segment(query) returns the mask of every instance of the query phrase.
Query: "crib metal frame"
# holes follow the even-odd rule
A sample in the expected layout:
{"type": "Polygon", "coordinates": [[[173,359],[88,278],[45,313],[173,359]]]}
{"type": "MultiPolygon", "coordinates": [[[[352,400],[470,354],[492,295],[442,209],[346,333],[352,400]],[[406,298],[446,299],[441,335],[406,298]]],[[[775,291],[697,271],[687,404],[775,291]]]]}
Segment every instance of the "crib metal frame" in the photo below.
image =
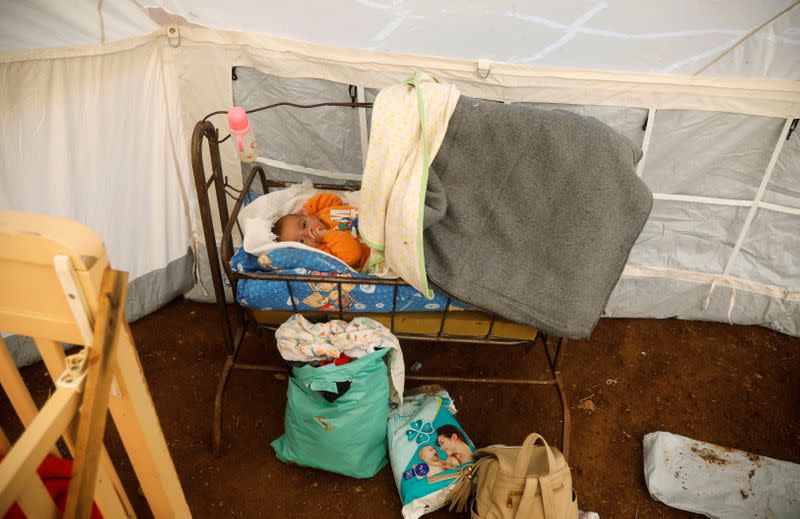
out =
{"type": "MultiPolygon", "coordinates": [[[[279,281],[286,283],[295,313],[313,313],[298,310],[292,293],[291,282],[316,282],[335,283],[338,291],[338,313],[330,312],[340,319],[346,318],[342,303],[342,284],[353,284],[352,278],[338,279],[334,276],[292,275],[240,272],[231,269],[230,260],[234,253],[233,240],[234,229],[242,230],[238,225],[238,215],[257,175],[264,193],[275,187],[284,187],[286,183],[268,180],[261,166],[253,166],[241,190],[230,185],[222,170],[219,147],[228,137],[220,139],[218,130],[207,118],[227,112],[213,112],[197,123],[193,132],[191,147],[193,173],[216,302],[220,319],[220,327],[227,354],[216,390],[212,427],[212,450],[218,457],[222,452],[223,399],[228,382],[234,370],[250,370],[285,373],[285,366],[239,362],[238,358],[247,332],[251,325],[257,332],[264,329],[275,331],[275,326],[259,323],[252,309],[234,305],[235,324],[231,322],[222,276],[223,268],[229,281],[235,300],[238,279],[251,279],[279,281]],[[217,244],[209,192],[213,185],[220,225],[223,230],[219,251],[217,244]],[[211,163],[211,175],[207,177],[203,159],[203,140],[207,140],[211,163]],[[228,197],[235,201],[232,211],[228,211],[228,197]]],[[[524,379],[427,375],[407,375],[407,380],[528,385],[551,385],[555,387],[561,404],[562,418],[561,449],[565,457],[569,457],[570,437],[570,411],[562,375],[559,369],[567,339],[560,337],[549,337],[539,330],[531,339],[513,339],[492,335],[497,316],[491,314],[488,332],[482,337],[469,337],[445,334],[445,324],[449,313],[450,298],[441,313],[438,333],[398,333],[395,329],[398,287],[410,285],[401,280],[385,279],[358,280],[358,284],[394,286],[392,309],[390,315],[392,332],[402,341],[446,342],[503,345],[522,345],[527,354],[538,341],[543,345],[551,377],[543,379],[524,379]]],[[[322,106],[356,107],[371,108],[371,103],[322,103],[311,105],[299,105],[291,103],[278,103],[248,111],[250,113],[281,106],[300,108],[314,108],[322,106]]],[[[328,190],[355,190],[351,186],[315,184],[318,188],[328,190]]]]}

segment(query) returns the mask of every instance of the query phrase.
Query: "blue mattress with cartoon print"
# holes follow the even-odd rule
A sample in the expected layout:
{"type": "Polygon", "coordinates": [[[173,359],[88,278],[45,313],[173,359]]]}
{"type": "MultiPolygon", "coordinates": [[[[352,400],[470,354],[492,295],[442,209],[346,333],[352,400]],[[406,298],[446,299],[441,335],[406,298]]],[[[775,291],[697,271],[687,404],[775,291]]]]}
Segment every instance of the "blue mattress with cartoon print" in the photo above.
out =
{"type": "MultiPolygon", "coordinates": [[[[392,302],[395,287],[390,285],[370,285],[359,283],[360,279],[376,278],[374,276],[356,273],[345,264],[330,255],[302,249],[288,247],[275,249],[258,257],[249,254],[240,248],[231,259],[231,269],[241,272],[266,272],[289,275],[320,275],[338,279],[351,278],[352,282],[342,284],[342,312],[387,313],[392,311],[392,302]]],[[[339,312],[339,296],[336,283],[290,281],[291,292],[285,281],[240,279],[237,286],[237,303],[251,309],[293,311],[292,297],[298,311],[339,312]]],[[[397,292],[397,312],[445,311],[448,299],[442,291],[434,287],[434,299],[428,300],[411,286],[399,286],[397,292]]],[[[451,299],[449,309],[466,308],[465,304],[451,299]]]]}

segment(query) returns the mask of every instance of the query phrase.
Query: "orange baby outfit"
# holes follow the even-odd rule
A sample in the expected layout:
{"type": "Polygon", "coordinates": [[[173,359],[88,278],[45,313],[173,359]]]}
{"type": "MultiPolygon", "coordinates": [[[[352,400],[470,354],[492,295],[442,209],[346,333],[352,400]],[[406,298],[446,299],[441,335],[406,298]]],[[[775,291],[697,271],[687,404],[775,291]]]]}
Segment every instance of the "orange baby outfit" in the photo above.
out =
{"type": "Polygon", "coordinates": [[[358,209],[352,206],[344,204],[339,196],[329,193],[321,193],[310,198],[303,206],[306,211],[323,221],[330,230],[323,239],[323,244],[319,249],[340,259],[352,267],[360,269],[370,255],[369,247],[353,236],[351,229],[352,222],[358,218],[358,209]]]}

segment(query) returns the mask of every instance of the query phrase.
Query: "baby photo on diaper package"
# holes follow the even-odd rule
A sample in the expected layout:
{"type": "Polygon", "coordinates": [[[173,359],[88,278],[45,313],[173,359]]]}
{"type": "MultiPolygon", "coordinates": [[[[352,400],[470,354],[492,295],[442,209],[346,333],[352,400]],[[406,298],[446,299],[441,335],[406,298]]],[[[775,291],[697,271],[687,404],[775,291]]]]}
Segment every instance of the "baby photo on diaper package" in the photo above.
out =
{"type": "Polygon", "coordinates": [[[455,419],[456,409],[448,393],[439,387],[430,387],[413,390],[406,394],[402,405],[390,404],[388,434],[391,465],[403,506],[403,516],[407,519],[415,518],[442,507],[446,504],[450,486],[463,466],[473,462],[474,445],[455,419]]]}

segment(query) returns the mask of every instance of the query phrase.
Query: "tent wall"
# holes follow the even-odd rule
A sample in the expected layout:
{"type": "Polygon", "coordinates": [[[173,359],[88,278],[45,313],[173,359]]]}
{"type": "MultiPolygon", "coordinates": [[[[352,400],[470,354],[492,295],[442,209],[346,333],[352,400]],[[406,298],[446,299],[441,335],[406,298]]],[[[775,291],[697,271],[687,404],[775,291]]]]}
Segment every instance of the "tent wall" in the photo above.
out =
{"type": "MultiPolygon", "coordinates": [[[[368,125],[371,109],[330,107],[310,110],[284,109],[271,110],[251,119],[258,142],[265,143],[261,162],[269,178],[297,181],[298,176],[315,181],[334,183],[359,182],[367,152],[368,125]],[[291,166],[299,166],[292,171],[291,166]]],[[[350,85],[321,79],[299,78],[288,78],[265,74],[248,67],[237,67],[237,78],[233,83],[234,102],[239,106],[256,107],[288,100],[300,104],[313,104],[321,101],[352,102],[350,85]]],[[[374,99],[374,92],[364,93],[364,88],[359,88],[356,97],[363,96],[368,102],[374,99]]],[[[249,171],[249,165],[242,164],[243,174],[249,171]]]]}
{"type": "Polygon", "coordinates": [[[99,49],[67,49],[62,57],[47,49],[36,59],[34,50],[0,54],[0,134],[0,207],[72,218],[93,228],[103,239],[112,266],[131,273],[126,308],[130,320],[146,315],[193,286],[189,215],[184,176],[189,174],[189,163],[178,113],[174,75],[165,69],[162,57],[164,45],[160,38],[153,35],[133,41],[127,40],[99,49]]]}
{"type": "MultiPolygon", "coordinates": [[[[799,192],[788,186],[796,176],[784,172],[799,160],[794,148],[795,135],[785,147],[789,124],[800,112],[800,93],[795,82],[710,79],[530,69],[506,64],[492,64],[489,78],[481,79],[475,62],[344,51],[255,35],[183,28],[180,54],[203,53],[217,74],[224,75],[227,81],[210,83],[219,87],[219,109],[226,106],[222,99],[232,98],[249,108],[279,99],[300,101],[347,100],[347,85],[354,84],[369,91],[400,80],[419,68],[456,83],[464,94],[507,102],[532,102],[541,107],[571,109],[603,120],[646,149],[648,156],[638,171],[656,194],[656,208],[608,305],[607,316],[675,317],[763,324],[791,334],[800,334],[800,314],[797,307],[800,246],[791,230],[800,207],[799,192]],[[227,79],[232,66],[237,66],[237,82],[227,79]],[[655,293],[670,305],[651,300],[655,293]],[[781,203],[766,201],[779,195],[781,203]]],[[[262,157],[290,165],[269,170],[280,178],[308,167],[349,176],[356,171],[360,154],[356,109],[345,115],[298,114],[287,109],[253,117],[262,157]],[[322,142],[337,143],[338,157],[319,148],[322,142]]],[[[238,163],[232,147],[222,149],[227,171],[237,171],[238,163]]],[[[201,113],[191,107],[190,77],[185,76],[184,114],[201,113]]],[[[214,121],[224,128],[224,117],[214,121]]]]}
{"type": "MultiPolygon", "coordinates": [[[[270,89],[306,77],[332,85],[356,85],[367,94],[422,70],[456,84],[464,95],[500,101],[559,105],[601,117],[641,144],[646,154],[639,172],[656,191],[656,209],[609,304],[608,315],[679,316],[737,322],[758,322],[798,335],[798,249],[791,230],[799,217],[796,135],[786,142],[789,123],[800,115],[800,90],[796,81],[644,74],[640,71],[695,73],[728,48],[734,49],[702,71],[774,78],[797,79],[797,60],[778,58],[796,45],[796,11],[771,23],[769,17],[789,3],[777,0],[763,3],[737,2],[717,28],[709,27],[710,16],[699,7],[697,27],[680,26],[674,16],[656,16],[634,2],[552,6],[549,19],[535,16],[536,5],[504,9],[488,6],[473,10],[447,3],[441,12],[413,3],[361,3],[350,31],[334,21],[350,18],[348,8],[317,1],[316,20],[324,20],[323,45],[262,35],[186,26],[162,28],[148,34],[148,22],[135,15],[128,26],[112,12],[126,13],[130,4],[110,0],[98,13],[106,28],[85,37],[105,39],[102,46],[35,49],[48,44],[25,43],[19,51],[0,39],[3,135],[0,203],[5,207],[69,216],[90,225],[104,237],[113,264],[139,278],[154,272],[168,272],[173,261],[185,262],[189,243],[202,246],[189,175],[189,137],[196,122],[209,112],[227,108],[234,98],[231,67],[248,67],[275,78],[270,89]],[[548,36],[554,43],[533,59],[467,46],[483,41],[484,31],[503,33],[502,27],[513,27],[512,35],[548,36]],[[403,36],[414,18],[438,37],[423,41],[403,36]],[[777,56],[760,70],[742,68],[755,51],[777,56]],[[602,72],[545,67],[549,65],[617,69],[631,72],[602,72]],[[463,32],[448,29],[452,21],[473,20],[463,32]],[[706,145],[690,153],[698,129],[706,145]],[[769,22],[747,39],[755,19],[769,22]],[[384,21],[379,24],[365,23],[368,11],[384,21]],[[738,149],[724,148],[731,131],[738,149]],[[671,182],[670,170],[682,172],[681,182],[671,182]],[[331,41],[333,33],[355,40],[331,41]],[[358,46],[365,50],[345,50],[335,46],[358,46]],[[662,66],[641,59],[652,55],[662,66]],[[630,16],[611,16],[621,8],[630,16]],[[575,60],[589,55],[590,63],[575,60]]],[[[199,23],[228,23],[191,2],[148,2],[199,23]]],[[[271,160],[300,161],[292,145],[310,144],[306,136],[263,151],[271,160]]],[[[222,146],[222,164],[231,181],[237,184],[240,165],[231,146],[222,146]]],[[[282,16],[306,20],[292,6],[270,11],[267,27],[275,27],[282,16]]],[[[352,175],[357,153],[326,165],[352,175]]],[[[288,35],[303,38],[298,28],[286,24],[288,35]]],[[[224,116],[212,120],[224,132],[224,116]]],[[[258,16],[237,18],[257,24],[258,16]]],[[[81,35],[66,38],[82,45],[81,35]]],[[[519,45],[533,49],[539,40],[519,45]]]]}

